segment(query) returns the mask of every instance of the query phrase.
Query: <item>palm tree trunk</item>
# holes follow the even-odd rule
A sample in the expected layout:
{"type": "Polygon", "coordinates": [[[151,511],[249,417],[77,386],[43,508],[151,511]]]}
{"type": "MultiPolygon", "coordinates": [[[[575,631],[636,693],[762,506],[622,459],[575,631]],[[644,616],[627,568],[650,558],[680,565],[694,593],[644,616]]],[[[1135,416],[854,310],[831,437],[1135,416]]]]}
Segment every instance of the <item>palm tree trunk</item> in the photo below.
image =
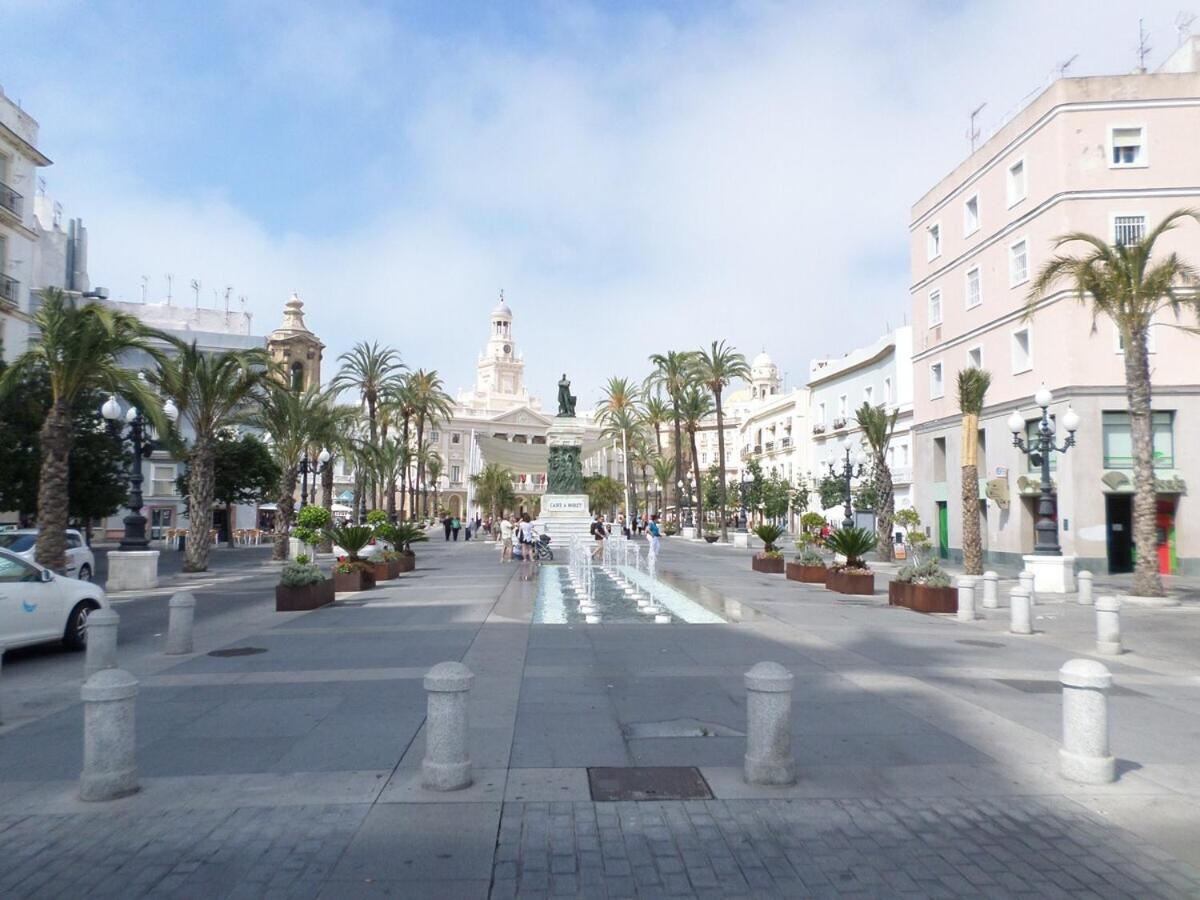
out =
{"type": "Polygon", "coordinates": [[[894,560],[894,546],[892,538],[892,531],[894,515],[894,493],[892,475],[884,457],[880,454],[875,460],[875,485],[878,501],[876,515],[877,543],[877,555],[881,561],[890,562],[894,560]]]}
{"type": "Polygon", "coordinates": [[[1164,588],[1158,569],[1157,540],[1157,497],[1153,464],[1151,388],[1147,348],[1147,333],[1145,329],[1126,340],[1125,362],[1127,399],[1130,415],[1134,475],[1133,528],[1137,556],[1130,593],[1136,596],[1163,596],[1164,588]]]}
{"type": "MultiPolygon", "coordinates": [[[[332,515],[334,476],[334,460],[332,456],[322,473],[322,495],[321,504],[326,511],[332,515]]],[[[328,553],[332,551],[332,543],[330,539],[323,537],[317,545],[317,552],[328,553]]]]}
{"type": "Polygon", "coordinates": [[[206,572],[210,551],[214,486],[214,449],[211,441],[197,437],[189,462],[189,531],[185,549],[185,557],[182,568],[184,572],[206,572]]]}
{"type": "Polygon", "coordinates": [[[725,480],[725,451],[723,421],[722,391],[718,388],[713,390],[714,396],[718,438],[718,453],[719,457],[718,476],[718,491],[720,507],[720,538],[723,543],[728,541],[727,520],[727,490],[725,480]]]}
{"type": "Polygon", "coordinates": [[[689,431],[694,481],[696,488],[696,506],[694,512],[693,526],[701,531],[703,519],[703,488],[700,475],[695,431],[689,431]]]}
{"type": "Polygon", "coordinates": [[[68,522],[69,488],[68,482],[69,462],[72,439],[70,410],[64,403],[58,403],[49,411],[40,431],[41,460],[38,493],[38,535],[36,541],[35,559],[42,565],[58,572],[66,571],[66,540],[65,531],[68,522]]]}
{"type": "MultiPolygon", "coordinates": [[[[672,396],[674,424],[675,470],[675,480],[680,479],[683,468],[681,422],[678,401],[677,397],[672,396]]],[[[675,519],[677,523],[681,521],[680,517],[681,507],[678,487],[675,486],[675,519]]]]}
{"type": "Polygon", "coordinates": [[[977,463],[978,457],[978,417],[973,413],[964,413],[961,432],[962,452],[961,488],[964,571],[966,575],[982,575],[982,544],[979,524],[978,477],[977,463]]]}
{"type": "MultiPolygon", "coordinates": [[[[410,418],[408,414],[404,414],[402,420],[402,430],[401,441],[402,447],[407,451],[409,447],[409,439],[410,435],[409,430],[410,418]]],[[[410,466],[406,462],[402,476],[402,506],[405,506],[405,498],[409,497],[410,466]]],[[[408,520],[414,519],[414,510],[411,502],[408,502],[408,520]]]]}
{"type": "Polygon", "coordinates": [[[284,470],[279,487],[279,498],[277,502],[276,523],[276,534],[273,545],[272,560],[281,561],[288,559],[288,545],[295,503],[294,494],[294,488],[297,475],[297,466],[293,465],[284,470]]]}

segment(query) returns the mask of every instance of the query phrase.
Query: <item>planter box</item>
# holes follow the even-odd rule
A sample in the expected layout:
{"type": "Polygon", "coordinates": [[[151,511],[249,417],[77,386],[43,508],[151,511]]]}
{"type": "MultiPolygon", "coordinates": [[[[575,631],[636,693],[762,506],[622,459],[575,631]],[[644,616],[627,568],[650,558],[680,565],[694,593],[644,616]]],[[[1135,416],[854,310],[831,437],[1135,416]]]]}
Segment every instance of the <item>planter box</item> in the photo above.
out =
{"type": "Polygon", "coordinates": [[[334,590],[338,593],[360,591],[374,586],[375,580],[370,573],[360,569],[356,569],[349,573],[334,573],[334,590]]]}
{"type": "Polygon", "coordinates": [[[786,578],[793,581],[825,585],[827,570],[824,566],[808,566],[789,561],[786,565],[786,578]]]}
{"type": "Polygon", "coordinates": [[[379,561],[372,562],[372,574],[376,582],[389,580],[396,577],[399,571],[399,565],[397,562],[379,561]]]}
{"type": "Polygon", "coordinates": [[[713,534],[705,534],[704,539],[707,543],[712,544],[717,542],[719,535],[713,534]]]}
{"type": "Polygon", "coordinates": [[[297,587],[276,585],[276,611],[302,611],[314,609],[334,602],[334,579],[326,579],[315,584],[297,587]]]}
{"type": "Polygon", "coordinates": [[[851,595],[874,595],[874,573],[860,574],[850,574],[830,569],[826,576],[826,587],[836,592],[851,595]]]}
{"type": "Polygon", "coordinates": [[[925,613],[956,613],[958,593],[956,587],[930,587],[911,583],[908,587],[908,606],[915,611],[925,613]]]}
{"type": "Polygon", "coordinates": [[[911,583],[891,581],[888,586],[889,605],[911,608],[911,600],[910,593],[913,586],[911,583]]]}
{"type": "Polygon", "coordinates": [[[405,555],[400,558],[397,562],[397,573],[410,572],[414,570],[415,566],[415,556],[405,555]]]}
{"type": "Polygon", "coordinates": [[[784,572],[785,562],[782,557],[776,558],[761,558],[755,555],[752,559],[752,569],[757,572],[773,574],[781,574],[784,572]]]}

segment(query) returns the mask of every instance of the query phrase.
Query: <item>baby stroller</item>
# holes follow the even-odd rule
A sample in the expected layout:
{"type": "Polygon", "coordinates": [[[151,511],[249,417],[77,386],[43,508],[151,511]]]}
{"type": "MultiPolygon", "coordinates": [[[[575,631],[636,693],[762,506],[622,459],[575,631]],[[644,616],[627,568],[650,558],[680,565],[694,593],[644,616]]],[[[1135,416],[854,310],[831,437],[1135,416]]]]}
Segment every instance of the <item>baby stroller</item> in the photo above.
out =
{"type": "Polygon", "coordinates": [[[549,547],[551,540],[549,535],[543,533],[535,535],[535,540],[532,545],[534,553],[534,558],[539,561],[554,560],[553,553],[549,547]]]}

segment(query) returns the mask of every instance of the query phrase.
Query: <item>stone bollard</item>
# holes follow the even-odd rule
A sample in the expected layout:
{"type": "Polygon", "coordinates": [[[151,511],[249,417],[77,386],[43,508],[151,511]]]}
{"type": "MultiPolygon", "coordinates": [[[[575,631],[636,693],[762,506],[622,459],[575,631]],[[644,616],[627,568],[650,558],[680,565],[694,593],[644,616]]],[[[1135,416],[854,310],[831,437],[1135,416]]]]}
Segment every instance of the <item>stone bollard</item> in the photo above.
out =
{"type": "Polygon", "coordinates": [[[974,621],[976,617],[974,596],[975,579],[971,577],[963,577],[958,579],[957,586],[957,620],[967,622],[974,621]]]}
{"type": "Polygon", "coordinates": [[[80,690],[84,706],[84,765],[80,780],[80,799],[86,801],[112,800],[138,791],[135,755],[135,700],[138,690],[138,681],[129,673],[116,667],[99,671],[87,679],[80,690]]]}
{"type": "Polygon", "coordinates": [[[1024,587],[1016,586],[1010,590],[1010,632],[1014,634],[1033,634],[1029,592],[1024,587]]]}
{"type": "Polygon", "coordinates": [[[1102,596],[1095,601],[1097,640],[1097,652],[1105,654],[1118,655],[1122,653],[1119,612],[1121,603],[1116,597],[1108,596],[1102,596]]]}
{"type": "Polygon", "coordinates": [[[113,609],[98,609],[91,611],[86,620],[86,650],[84,672],[84,678],[88,679],[98,671],[117,668],[117,636],[120,617],[113,609]]]}
{"type": "Polygon", "coordinates": [[[1115,781],[1115,759],[1109,754],[1107,699],[1107,692],[1112,682],[1111,674],[1101,662],[1085,659],[1075,659],[1067,662],[1059,671],[1060,681],[1063,686],[1062,710],[1063,714],[1063,745],[1059,750],[1060,774],[1066,779],[1087,784],[1103,784],[1115,781]]]}
{"type": "Polygon", "coordinates": [[[994,571],[986,571],[983,576],[983,588],[982,607],[989,609],[994,609],[999,608],[998,593],[998,585],[999,575],[994,571]]]}
{"type": "Polygon", "coordinates": [[[1020,586],[1028,591],[1030,607],[1036,606],[1035,576],[1030,570],[1023,570],[1018,576],[1020,586]]]}
{"type": "Polygon", "coordinates": [[[450,791],[465,788],[472,783],[471,763],[469,753],[468,700],[473,678],[471,671],[462,663],[450,661],[437,664],[431,668],[424,678],[424,687],[428,694],[425,730],[426,747],[422,767],[422,781],[425,787],[439,791],[450,791]]]}
{"type": "Polygon", "coordinates": [[[783,785],[795,782],[795,766],[791,746],[791,702],[794,677],[786,668],[776,662],[760,662],[745,673],[744,682],[747,692],[747,735],[744,762],[744,775],[746,782],[754,784],[783,785]]]}
{"type": "Polygon", "coordinates": [[[1081,605],[1093,605],[1093,573],[1086,571],[1082,571],[1077,575],[1078,583],[1078,603],[1081,605]]]}
{"type": "Polygon", "coordinates": [[[190,654],[193,650],[193,635],[194,613],[196,602],[194,595],[187,592],[173,594],[169,601],[169,616],[165,654],[170,655],[190,654]]]}

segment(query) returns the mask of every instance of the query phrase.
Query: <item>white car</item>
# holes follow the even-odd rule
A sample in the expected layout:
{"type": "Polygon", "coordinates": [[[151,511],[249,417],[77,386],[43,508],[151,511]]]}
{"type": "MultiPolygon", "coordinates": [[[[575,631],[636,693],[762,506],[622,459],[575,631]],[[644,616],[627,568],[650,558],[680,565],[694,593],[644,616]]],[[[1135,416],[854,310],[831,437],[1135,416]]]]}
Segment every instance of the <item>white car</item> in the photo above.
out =
{"type": "MultiPolygon", "coordinates": [[[[358,553],[359,559],[368,561],[378,554],[393,548],[388,542],[376,539],[372,539],[370,543],[363,547],[358,553]]],[[[347,551],[340,547],[334,544],[332,551],[336,559],[342,559],[348,557],[347,551]]]]}
{"type": "MultiPolygon", "coordinates": [[[[74,529],[67,529],[65,533],[66,537],[66,576],[83,581],[90,581],[94,578],[95,566],[94,556],[81,533],[74,529]]],[[[35,561],[35,546],[38,533],[38,529],[19,529],[0,533],[0,549],[5,549],[29,561],[35,561]]]]}
{"type": "Polygon", "coordinates": [[[87,617],[95,610],[109,607],[105,592],[95,584],[59,576],[32,561],[5,550],[0,550],[0,645],[8,649],[38,643],[60,640],[70,649],[81,650],[87,645],[87,617]]]}

